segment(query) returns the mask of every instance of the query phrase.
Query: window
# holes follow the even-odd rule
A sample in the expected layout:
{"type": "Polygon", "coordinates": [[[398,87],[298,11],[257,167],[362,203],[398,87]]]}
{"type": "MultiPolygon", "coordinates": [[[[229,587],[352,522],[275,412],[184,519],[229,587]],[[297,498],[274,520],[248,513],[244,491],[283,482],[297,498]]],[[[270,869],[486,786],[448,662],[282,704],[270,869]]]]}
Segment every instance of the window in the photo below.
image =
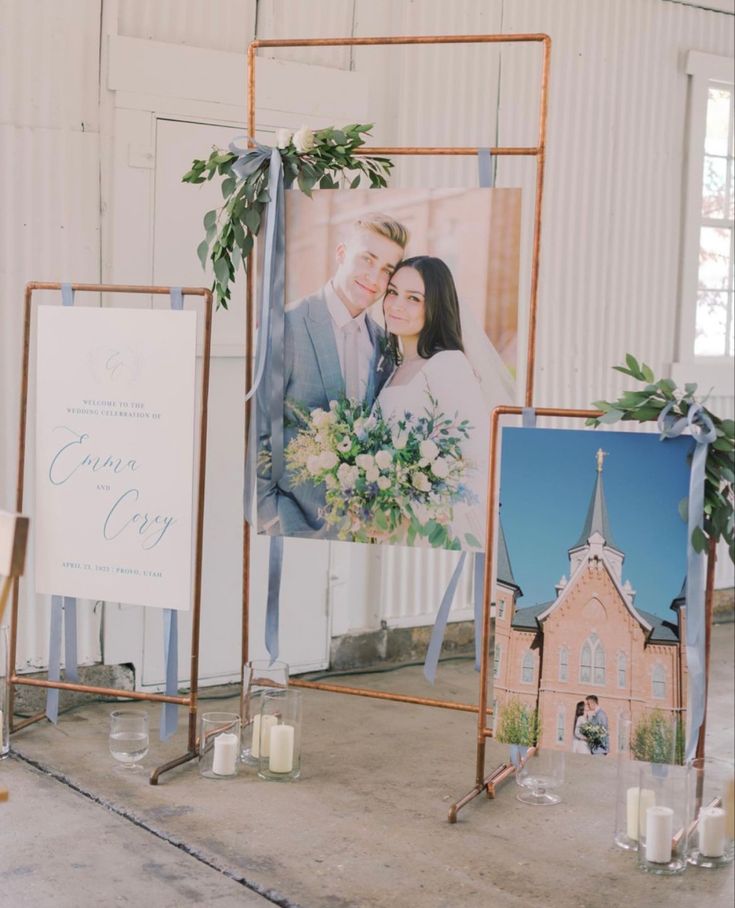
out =
{"type": "Polygon", "coordinates": [[[627,660],[624,653],[619,653],[617,666],[618,686],[620,688],[626,688],[627,684],[627,660]]]}
{"type": "Polygon", "coordinates": [[[735,351],[734,318],[734,268],[733,239],[735,217],[734,94],[731,59],[691,51],[687,58],[686,72],[690,77],[689,141],[687,154],[685,226],[682,254],[681,327],[679,343],[679,363],[673,365],[672,377],[675,381],[692,380],[716,385],[715,393],[729,394],[733,355],[735,351]]]}
{"type": "Polygon", "coordinates": [[[666,695],[666,675],[664,667],[660,664],[658,664],[653,668],[652,685],[652,691],[654,699],[664,699],[666,695]]]}
{"type": "Polygon", "coordinates": [[[499,619],[503,619],[505,615],[505,602],[501,599],[498,603],[498,609],[497,616],[499,619]]]}
{"type": "Polygon", "coordinates": [[[597,685],[604,685],[606,675],[604,650],[602,644],[597,635],[593,633],[583,645],[580,656],[580,672],[579,677],[581,683],[591,683],[597,685]]]}
{"type": "Polygon", "coordinates": [[[568,682],[568,650],[566,646],[561,646],[559,654],[559,682],[568,682]]]}
{"type": "Polygon", "coordinates": [[[534,667],[534,660],[533,653],[529,650],[523,655],[522,668],[522,683],[533,683],[534,667]]]}
{"type": "Polygon", "coordinates": [[[563,708],[559,708],[557,715],[556,740],[557,743],[563,743],[565,736],[565,711],[563,708]]]}
{"type": "Polygon", "coordinates": [[[497,679],[499,677],[501,654],[502,648],[500,643],[496,642],[494,647],[493,664],[493,678],[497,679]]]}

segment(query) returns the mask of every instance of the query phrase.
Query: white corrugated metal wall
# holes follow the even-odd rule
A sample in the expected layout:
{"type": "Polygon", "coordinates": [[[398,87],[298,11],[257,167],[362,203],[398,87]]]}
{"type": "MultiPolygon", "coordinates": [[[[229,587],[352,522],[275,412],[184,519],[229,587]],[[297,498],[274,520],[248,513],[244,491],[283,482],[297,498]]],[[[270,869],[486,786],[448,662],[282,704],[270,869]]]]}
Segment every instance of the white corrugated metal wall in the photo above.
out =
{"type": "MultiPolygon", "coordinates": [[[[0,0],[0,170],[3,204],[0,219],[0,431],[0,506],[12,508],[14,500],[22,287],[28,279],[100,279],[100,177],[106,148],[115,145],[104,117],[104,75],[99,74],[102,16],[125,36],[240,53],[252,37],[512,32],[548,32],[553,40],[535,402],[574,407],[616,394],[624,384],[610,368],[628,350],[639,353],[662,373],[675,357],[686,110],[685,54],[690,49],[733,56],[732,15],[665,0],[455,0],[217,0],[0,0]]],[[[395,144],[534,144],[540,57],[537,47],[478,47],[278,49],[268,56],[369,73],[376,142],[395,144]]],[[[430,571],[426,553],[395,553],[384,559],[379,592],[383,615],[399,624],[427,621],[453,557],[430,571]],[[416,569],[434,578],[418,615],[405,581],[416,569]]],[[[475,170],[470,159],[401,159],[394,185],[472,183],[475,170]]],[[[524,186],[526,223],[531,221],[534,164],[506,159],[498,164],[497,184],[524,186]]],[[[44,663],[46,617],[34,609],[21,642],[25,658],[32,664],[44,663]]],[[[81,654],[86,660],[97,657],[96,635],[90,626],[81,654]]],[[[713,398],[712,407],[732,414],[733,397],[713,398]]],[[[725,584],[731,577],[721,559],[718,579],[725,584]]],[[[528,269],[524,270],[522,293],[528,294],[528,269]]]]}

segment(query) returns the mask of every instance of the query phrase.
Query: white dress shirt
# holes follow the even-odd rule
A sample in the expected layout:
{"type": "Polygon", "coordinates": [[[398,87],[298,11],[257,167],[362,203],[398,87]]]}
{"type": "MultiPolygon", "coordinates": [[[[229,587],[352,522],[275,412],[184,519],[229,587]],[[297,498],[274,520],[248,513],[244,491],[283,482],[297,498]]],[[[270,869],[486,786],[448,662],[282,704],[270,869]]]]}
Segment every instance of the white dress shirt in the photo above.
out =
{"type": "Polygon", "coordinates": [[[338,296],[330,280],[325,287],[324,292],[328,310],[332,320],[340,367],[345,383],[345,392],[349,397],[351,369],[356,369],[357,388],[352,395],[364,400],[367,390],[370,366],[373,354],[373,348],[367,328],[366,321],[367,315],[364,311],[354,319],[338,296]],[[354,340],[350,333],[350,324],[355,327],[358,336],[354,340]],[[353,362],[356,356],[357,362],[353,362]]]}

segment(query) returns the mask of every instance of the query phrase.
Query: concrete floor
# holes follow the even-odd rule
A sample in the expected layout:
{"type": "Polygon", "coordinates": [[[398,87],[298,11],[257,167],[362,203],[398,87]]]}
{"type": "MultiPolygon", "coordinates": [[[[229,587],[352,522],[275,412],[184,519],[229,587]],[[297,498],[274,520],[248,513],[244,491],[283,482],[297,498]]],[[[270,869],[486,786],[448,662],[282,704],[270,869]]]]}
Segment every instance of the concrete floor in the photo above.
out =
{"type": "MultiPolygon", "coordinates": [[[[40,723],[13,736],[14,756],[0,764],[0,783],[10,789],[10,801],[0,805],[0,907],[25,908],[145,905],[163,908],[186,906],[301,906],[305,908],[527,908],[553,906],[594,908],[625,903],[628,908],[665,904],[670,908],[707,904],[708,908],[733,905],[733,865],[715,872],[692,868],[676,879],[653,877],[637,871],[634,858],[611,845],[616,762],[569,755],[562,805],[549,809],[529,808],[517,802],[512,780],[501,788],[495,801],[479,798],[463,810],[455,827],[446,823],[448,805],[473,786],[475,718],[470,714],[306,691],[303,777],[295,784],[265,783],[247,771],[231,782],[203,780],[193,762],[166,775],[158,787],[149,786],[146,773],[130,775],[116,769],[107,750],[109,704],[91,703],[64,716],[57,727],[40,723]]],[[[708,752],[733,754],[733,624],[714,628],[708,752]]],[[[475,700],[477,679],[469,663],[443,663],[434,695],[475,700]]],[[[364,678],[375,688],[428,691],[419,669],[364,678]]],[[[172,743],[152,742],[147,769],[184,750],[183,729],[172,743]]],[[[488,769],[505,759],[506,748],[490,741],[488,769]]],[[[236,699],[218,701],[216,708],[238,708],[236,699]]],[[[159,713],[148,705],[153,725],[159,713]]]]}

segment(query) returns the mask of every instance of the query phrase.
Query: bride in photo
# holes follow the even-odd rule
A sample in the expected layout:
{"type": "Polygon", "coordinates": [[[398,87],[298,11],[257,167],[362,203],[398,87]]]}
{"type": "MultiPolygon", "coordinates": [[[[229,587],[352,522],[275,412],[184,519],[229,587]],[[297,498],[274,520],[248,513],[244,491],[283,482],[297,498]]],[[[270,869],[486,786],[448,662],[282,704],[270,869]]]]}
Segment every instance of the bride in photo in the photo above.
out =
{"type": "Polygon", "coordinates": [[[460,503],[453,508],[450,531],[465,549],[484,549],[485,539],[487,471],[489,448],[489,418],[492,407],[513,402],[510,375],[480,326],[475,323],[468,333],[467,323],[473,319],[465,308],[461,309],[453,277],[444,260],[423,254],[403,260],[391,277],[383,302],[383,310],[390,348],[396,368],[376,399],[381,415],[387,422],[396,424],[407,415],[424,414],[436,401],[435,410],[448,417],[467,421],[467,438],[461,442],[462,458],[466,464],[466,485],[471,493],[472,503],[460,503]],[[466,355],[470,332],[473,362],[466,355]]]}

